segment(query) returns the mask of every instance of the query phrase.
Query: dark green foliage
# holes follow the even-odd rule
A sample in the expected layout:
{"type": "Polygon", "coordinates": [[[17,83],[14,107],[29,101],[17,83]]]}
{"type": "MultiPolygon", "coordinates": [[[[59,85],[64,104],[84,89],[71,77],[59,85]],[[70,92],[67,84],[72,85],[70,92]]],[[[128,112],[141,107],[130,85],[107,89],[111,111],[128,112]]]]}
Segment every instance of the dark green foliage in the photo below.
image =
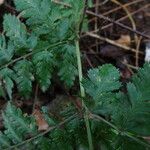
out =
{"type": "Polygon", "coordinates": [[[143,68],[139,69],[138,73],[134,76],[132,80],[136,88],[135,91],[136,89],[136,96],[138,93],[138,97],[133,98],[136,100],[136,99],[140,99],[142,101],[148,101],[150,100],[149,87],[150,83],[149,76],[150,64],[148,63],[144,65],[143,68]]]}
{"type": "MultiPolygon", "coordinates": [[[[67,87],[73,87],[77,74],[77,63],[75,51],[75,41],[78,37],[79,27],[82,20],[82,16],[84,1],[78,0],[66,0],[62,1],[68,6],[61,4],[57,4],[50,0],[14,0],[17,10],[21,12],[17,17],[10,14],[5,15],[3,24],[4,32],[0,37],[0,95],[7,99],[7,96],[11,101],[13,98],[13,88],[16,86],[20,95],[27,98],[31,95],[33,82],[37,82],[44,93],[51,85],[51,79],[55,80],[55,75],[59,76],[60,80],[64,82],[67,87]],[[19,20],[24,19],[24,23],[19,20]]],[[[94,147],[97,150],[129,150],[131,149],[142,150],[146,149],[147,143],[143,138],[143,136],[150,136],[150,102],[149,104],[150,94],[149,90],[150,84],[149,76],[150,72],[150,64],[145,64],[132,79],[127,85],[127,93],[124,93],[120,90],[121,86],[119,71],[113,66],[109,64],[97,68],[89,70],[87,78],[83,80],[83,85],[88,96],[84,100],[90,112],[94,113],[101,118],[100,120],[90,117],[90,124],[94,147]]],[[[17,144],[23,144],[18,147],[20,149],[25,149],[50,150],[48,149],[69,150],[79,149],[87,150],[88,148],[87,134],[82,112],[78,111],[74,106],[70,105],[61,112],[59,119],[54,118],[49,115],[49,112],[44,109],[44,117],[47,121],[50,127],[56,127],[52,131],[45,134],[38,132],[35,121],[32,115],[30,116],[26,115],[19,109],[8,102],[6,109],[2,114],[4,125],[4,130],[0,132],[0,149],[11,148],[13,145],[15,150],[17,144]],[[74,118],[67,121],[65,125],[57,126],[58,122],[66,120],[75,114],[77,114],[74,118]],[[29,142],[25,142],[28,138],[29,142]]]]}
{"type": "Polygon", "coordinates": [[[16,77],[15,80],[18,86],[18,90],[20,93],[21,94],[26,97],[29,96],[32,90],[32,81],[34,80],[34,76],[32,74],[32,63],[30,61],[24,60],[20,60],[22,61],[19,61],[15,64],[14,69],[16,73],[16,77]]]}
{"type": "Polygon", "coordinates": [[[50,80],[52,76],[53,67],[52,69],[53,63],[53,58],[52,60],[53,55],[49,52],[47,51],[44,51],[36,53],[33,57],[33,58],[32,62],[33,61],[35,73],[37,81],[38,81],[41,88],[44,92],[46,91],[50,84],[50,80]]]}
{"type": "Polygon", "coordinates": [[[56,78],[52,76],[57,74],[67,87],[71,88],[74,82],[77,75],[77,71],[75,51],[74,40],[76,38],[75,25],[80,21],[81,17],[80,13],[83,7],[83,1],[81,4],[79,0],[75,3],[71,0],[65,2],[69,4],[76,7],[65,7],[61,5],[53,3],[51,0],[30,0],[32,1],[24,0],[20,0],[22,1],[15,0],[16,9],[21,12],[18,17],[13,15],[9,14],[4,15],[4,19],[3,24],[5,35],[0,35],[0,72],[2,72],[7,68],[14,72],[13,78],[6,78],[5,74],[5,78],[1,75],[2,81],[7,80],[6,88],[5,85],[0,86],[0,94],[4,97],[9,96],[9,99],[12,99],[12,93],[13,87],[17,86],[19,92],[21,96],[28,98],[32,91],[32,85],[33,81],[37,82],[44,93],[48,89],[51,84],[51,78],[56,78]],[[20,21],[22,17],[27,20],[24,23],[20,21]]]}
{"type": "MultiPolygon", "coordinates": [[[[90,70],[88,76],[90,78],[83,80],[88,93],[93,97],[92,91],[99,95],[99,92],[105,92],[107,102],[105,102],[104,98],[97,96],[93,99],[92,97],[91,101],[94,101],[96,105],[91,107],[91,111],[95,112],[104,118],[105,118],[105,122],[96,120],[93,118],[90,119],[91,130],[95,149],[117,150],[126,150],[130,149],[145,150],[143,143],[148,143],[141,137],[146,136],[150,136],[149,132],[150,108],[149,101],[143,99],[145,96],[145,91],[140,93],[136,90],[141,87],[137,84],[137,80],[135,78],[141,79],[144,72],[146,77],[149,74],[150,70],[149,64],[145,64],[144,68],[139,70],[137,74],[133,76],[132,81],[126,85],[128,90],[127,95],[119,91],[120,84],[118,70],[111,65],[104,65],[96,69],[90,70]],[[110,90],[106,90],[102,87],[110,82],[117,83],[112,87],[111,85],[110,90]],[[111,98],[107,99],[107,93],[109,97],[111,92],[113,94],[112,101],[111,98]],[[94,86],[95,90],[88,88],[94,84],[99,86],[94,86]],[[112,70],[113,70],[113,77],[109,77],[112,70]],[[105,83],[103,80],[96,80],[99,79],[105,79],[105,83]],[[106,80],[108,76],[110,80],[106,80]],[[100,83],[95,81],[101,81],[101,85],[100,83]],[[110,126],[111,123],[114,127],[110,126]],[[110,122],[107,125],[106,122],[110,122]],[[108,107],[110,109],[108,112],[108,107]],[[95,73],[92,75],[91,73],[95,73]]],[[[45,136],[44,135],[30,141],[30,143],[24,143],[20,148],[24,147],[32,149],[48,149],[73,150],[74,148],[78,149],[82,148],[86,150],[88,147],[87,136],[84,121],[80,115],[78,114],[75,118],[66,122],[66,124],[59,128],[57,128],[52,131],[45,136]]],[[[32,117],[26,116],[22,114],[21,110],[16,108],[9,102],[3,115],[5,129],[3,133],[0,133],[0,142],[2,148],[19,143],[23,141],[30,136],[36,135],[38,134],[35,123],[32,117]]],[[[72,116],[76,113],[76,109],[70,105],[68,109],[68,107],[60,114],[62,118],[66,119],[72,116]]],[[[49,116],[46,108],[43,108],[45,118],[48,122],[50,126],[55,126],[58,121],[49,116]]],[[[140,84],[145,84],[146,87],[149,82],[147,83],[143,80],[141,80],[140,84]]]]}
{"type": "Polygon", "coordinates": [[[148,93],[150,85],[150,83],[148,79],[150,68],[149,64],[145,64],[143,69],[139,69],[138,73],[132,77],[132,83],[128,83],[127,86],[128,93],[126,98],[125,99],[123,103],[122,99],[122,95],[119,99],[120,103],[118,108],[114,114],[113,119],[114,117],[114,122],[118,124],[121,129],[133,132],[133,133],[144,136],[149,136],[149,132],[150,130],[149,126],[150,120],[150,105],[148,99],[150,95],[150,93],[148,93]]]}
{"type": "Polygon", "coordinates": [[[105,124],[101,122],[101,123],[94,120],[91,120],[91,129],[93,137],[93,141],[95,149],[100,149],[113,150],[113,146],[111,142],[110,142],[112,139],[114,135],[110,127],[105,124]]]}
{"type": "MultiPolygon", "coordinates": [[[[55,18],[52,13],[52,7],[54,6],[50,0],[29,0],[31,1],[25,0],[19,0],[21,1],[16,0],[14,1],[17,9],[18,10],[22,12],[22,16],[25,18],[27,18],[27,24],[30,25],[31,29],[33,29],[34,32],[39,35],[40,34],[45,34],[50,32],[51,30],[52,27],[53,29],[54,21],[55,21],[59,18],[57,17],[55,18]],[[55,20],[52,19],[56,18],[55,19],[55,20]]],[[[53,10],[56,10],[54,7],[53,10]]]]}
{"type": "Polygon", "coordinates": [[[84,86],[88,94],[89,93],[93,98],[93,99],[97,100],[102,98],[104,93],[104,95],[109,95],[111,91],[112,92],[119,89],[121,85],[119,81],[118,81],[120,77],[119,72],[116,68],[111,65],[107,64],[109,65],[102,66],[98,68],[94,69],[88,71],[88,76],[89,80],[84,80],[84,86]]]}
{"type": "Polygon", "coordinates": [[[73,85],[75,78],[77,74],[77,70],[76,61],[77,61],[75,55],[75,47],[72,45],[65,45],[60,52],[59,54],[58,52],[59,58],[60,56],[60,61],[58,62],[58,66],[59,70],[58,75],[59,75],[61,80],[65,82],[65,84],[69,87],[73,85]]]}
{"type": "Polygon", "coordinates": [[[14,45],[17,49],[24,48],[28,48],[28,52],[30,48],[34,48],[36,46],[37,42],[37,37],[34,36],[29,34],[28,32],[27,34],[27,30],[25,24],[21,23],[21,21],[15,16],[8,14],[4,16],[4,23],[3,21],[4,30],[6,33],[6,37],[7,35],[10,39],[10,41],[12,41],[14,45]]]}
{"type": "MultiPolygon", "coordinates": [[[[119,150],[143,150],[147,149],[140,144],[136,142],[131,139],[130,139],[125,136],[117,135],[119,136],[115,137],[113,142],[115,142],[113,144],[114,150],[118,149],[119,150]]],[[[139,140],[143,141],[142,138],[139,140]]]]}
{"type": "Polygon", "coordinates": [[[6,40],[4,36],[2,35],[0,35],[0,59],[1,57],[0,61],[0,65],[6,64],[5,63],[10,61],[13,56],[14,52],[14,48],[13,44],[9,41],[10,42],[6,43],[6,40]]]}
{"type": "MultiPolygon", "coordinates": [[[[118,70],[111,65],[105,65],[97,69],[89,70],[88,75],[89,79],[84,80],[83,84],[85,85],[85,88],[88,94],[94,98],[95,106],[99,105],[96,107],[92,108],[92,111],[96,112],[96,113],[104,115],[104,117],[108,118],[118,129],[124,132],[128,132],[128,133],[138,137],[139,136],[149,136],[150,130],[149,126],[150,116],[150,105],[148,99],[150,95],[150,93],[148,93],[150,85],[150,81],[149,83],[148,78],[150,71],[150,66],[149,64],[145,64],[143,69],[139,69],[138,73],[132,77],[132,83],[128,83],[127,86],[128,93],[125,95],[124,93],[116,91],[120,87],[118,70]],[[100,96],[104,93],[105,97],[100,96]],[[109,93],[112,92],[112,94],[109,93]]],[[[116,138],[120,149],[131,149],[129,148],[134,147],[137,149],[141,149],[141,146],[137,145],[135,145],[135,141],[125,136],[122,136],[118,134],[116,138]]]]}
{"type": "Polygon", "coordinates": [[[20,109],[18,109],[9,103],[8,104],[6,108],[5,112],[3,112],[3,116],[4,124],[6,130],[2,133],[1,131],[0,136],[0,149],[7,147],[8,147],[12,144],[15,144],[20,142],[24,139],[28,137],[28,136],[35,135],[37,131],[36,130],[35,122],[33,118],[23,115],[20,109]]]}
{"type": "Polygon", "coordinates": [[[17,18],[15,17],[17,16],[13,16],[10,14],[8,14],[4,16],[4,23],[3,21],[4,31],[5,31],[7,36],[14,42],[16,46],[24,46],[26,45],[27,35],[26,28],[24,24],[20,22],[21,21],[17,18]]]}
{"type": "Polygon", "coordinates": [[[83,84],[87,93],[94,99],[93,104],[88,107],[95,107],[91,109],[96,113],[105,114],[109,115],[114,108],[113,106],[116,100],[116,94],[115,92],[121,87],[121,83],[119,82],[120,74],[119,76],[119,71],[113,66],[109,64],[102,66],[88,71],[88,79],[84,79],[83,82],[83,84]]]}
{"type": "Polygon", "coordinates": [[[0,77],[4,80],[2,81],[1,82],[1,86],[2,92],[1,90],[0,95],[5,97],[6,94],[5,93],[6,91],[8,95],[10,100],[12,99],[12,90],[14,86],[13,79],[14,81],[15,75],[14,71],[8,68],[3,68],[5,69],[0,70],[0,77]]]}

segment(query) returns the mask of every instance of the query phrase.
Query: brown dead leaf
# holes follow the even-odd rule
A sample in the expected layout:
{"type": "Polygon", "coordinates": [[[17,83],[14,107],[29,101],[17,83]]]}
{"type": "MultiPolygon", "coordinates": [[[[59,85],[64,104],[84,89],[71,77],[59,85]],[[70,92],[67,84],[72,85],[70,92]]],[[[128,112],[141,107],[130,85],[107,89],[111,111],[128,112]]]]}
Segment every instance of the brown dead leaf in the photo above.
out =
{"type": "Polygon", "coordinates": [[[131,37],[128,35],[121,35],[121,37],[117,40],[115,42],[124,46],[130,46],[131,42],[131,37]]]}
{"type": "Polygon", "coordinates": [[[33,114],[36,120],[38,128],[38,131],[43,131],[47,130],[49,126],[45,119],[44,118],[44,117],[40,110],[39,109],[35,109],[33,112],[33,114]]]}
{"type": "Polygon", "coordinates": [[[0,0],[0,4],[1,6],[4,2],[4,0],[0,0]]]}

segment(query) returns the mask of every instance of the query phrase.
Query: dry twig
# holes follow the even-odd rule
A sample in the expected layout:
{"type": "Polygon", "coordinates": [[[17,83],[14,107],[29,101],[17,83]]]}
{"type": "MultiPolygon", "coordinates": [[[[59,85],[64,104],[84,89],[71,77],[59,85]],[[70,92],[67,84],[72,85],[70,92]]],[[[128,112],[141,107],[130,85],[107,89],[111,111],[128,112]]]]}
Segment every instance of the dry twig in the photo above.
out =
{"type": "MultiPolygon", "coordinates": [[[[114,41],[104,37],[100,36],[99,35],[88,32],[86,32],[86,34],[94,38],[97,38],[98,39],[106,42],[113,45],[123,49],[129,51],[136,53],[136,49],[131,48],[117,43],[114,41]]],[[[139,52],[139,54],[143,54],[143,52],[139,52]]]]}

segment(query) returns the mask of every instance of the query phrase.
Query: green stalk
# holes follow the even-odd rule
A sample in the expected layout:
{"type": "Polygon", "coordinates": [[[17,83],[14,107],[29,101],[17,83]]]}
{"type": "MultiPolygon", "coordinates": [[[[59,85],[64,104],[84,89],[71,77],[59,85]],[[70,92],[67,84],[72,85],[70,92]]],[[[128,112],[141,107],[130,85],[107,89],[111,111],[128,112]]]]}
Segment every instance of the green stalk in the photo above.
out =
{"type": "Polygon", "coordinates": [[[77,61],[78,69],[79,81],[81,96],[81,97],[85,97],[85,92],[84,88],[81,83],[82,81],[83,76],[82,69],[81,57],[80,53],[79,42],[77,39],[75,45],[76,43],[76,49],[77,61]]]}
{"type": "MultiPolygon", "coordinates": [[[[76,51],[77,61],[78,69],[79,81],[80,89],[81,97],[84,98],[85,96],[85,91],[83,86],[82,85],[82,77],[83,79],[82,67],[81,58],[79,45],[79,41],[78,38],[75,42],[76,47],[76,51]]],[[[90,127],[88,114],[89,114],[87,109],[83,101],[82,100],[82,104],[85,109],[85,112],[84,117],[87,133],[89,146],[89,150],[93,150],[93,145],[91,132],[90,127]]]]}

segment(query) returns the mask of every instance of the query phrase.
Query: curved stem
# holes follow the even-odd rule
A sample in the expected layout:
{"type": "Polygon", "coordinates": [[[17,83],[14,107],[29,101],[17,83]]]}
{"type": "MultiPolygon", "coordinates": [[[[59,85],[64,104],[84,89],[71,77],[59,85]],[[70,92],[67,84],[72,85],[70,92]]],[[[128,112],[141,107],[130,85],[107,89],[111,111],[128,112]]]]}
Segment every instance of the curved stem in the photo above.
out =
{"type": "MultiPolygon", "coordinates": [[[[38,53],[40,51],[33,51],[32,49],[32,51],[28,53],[13,60],[9,62],[8,63],[1,66],[0,65],[0,70],[9,66],[17,62],[18,61],[23,60],[21,59],[25,59],[33,55],[34,54],[38,53]]],[[[45,47],[42,49],[48,49],[53,48],[57,46],[62,45],[68,42],[69,41],[61,41],[56,43],[55,43],[51,45],[45,47]]]]}
{"type": "Polygon", "coordinates": [[[58,125],[49,127],[47,130],[32,137],[22,142],[15,145],[8,147],[10,148],[6,148],[3,150],[12,150],[27,143],[28,143],[37,139],[40,137],[41,137],[50,132],[57,128],[61,127],[61,126],[70,121],[77,117],[77,114],[75,114],[71,116],[65,120],[59,123],[58,125]]]}
{"type": "Polygon", "coordinates": [[[129,133],[125,131],[121,131],[118,127],[113,124],[100,116],[96,115],[97,114],[92,114],[90,111],[89,114],[91,119],[104,122],[106,124],[117,131],[118,134],[121,133],[121,135],[125,136],[142,145],[148,148],[150,148],[150,144],[146,143],[143,141],[142,141],[136,137],[135,137],[129,133]]]}

